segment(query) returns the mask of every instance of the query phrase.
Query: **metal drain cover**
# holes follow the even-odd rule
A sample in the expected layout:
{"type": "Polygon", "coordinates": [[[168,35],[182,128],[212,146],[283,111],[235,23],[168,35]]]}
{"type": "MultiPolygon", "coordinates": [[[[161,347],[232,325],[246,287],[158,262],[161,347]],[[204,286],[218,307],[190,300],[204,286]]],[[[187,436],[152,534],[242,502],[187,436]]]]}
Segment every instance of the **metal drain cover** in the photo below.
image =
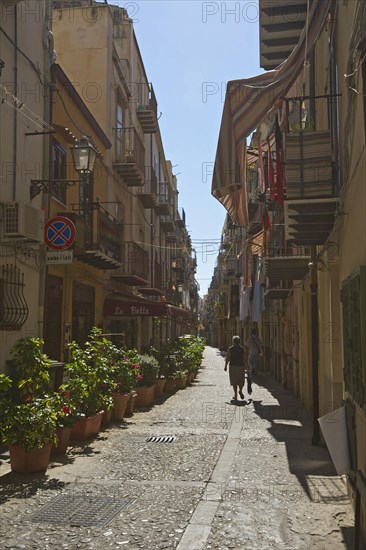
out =
{"type": "Polygon", "coordinates": [[[125,508],[133,501],[129,498],[119,498],[107,497],[76,495],[59,495],[34,513],[23,517],[22,521],[30,521],[33,523],[65,524],[70,526],[103,527],[107,526],[117,514],[125,508]]]}
{"type": "Polygon", "coordinates": [[[170,443],[174,441],[175,441],[176,437],[174,436],[169,435],[167,436],[149,436],[146,440],[146,442],[155,442],[170,443]]]}

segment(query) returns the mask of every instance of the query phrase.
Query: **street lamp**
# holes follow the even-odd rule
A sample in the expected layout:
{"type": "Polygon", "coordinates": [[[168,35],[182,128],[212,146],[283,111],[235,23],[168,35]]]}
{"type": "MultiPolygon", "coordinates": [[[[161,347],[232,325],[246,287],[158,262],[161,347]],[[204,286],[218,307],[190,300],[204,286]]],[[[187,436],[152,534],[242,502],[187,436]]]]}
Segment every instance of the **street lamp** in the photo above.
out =
{"type": "Polygon", "coordinates": [[[97,153],[96,149],[91,143],[86,136],[83,136],[71,149],[75,169],[80,175],[80,191],[79,195],[80,199],[80,210],[85,216],[87,213],[88,192],[89,182],[89,176],[93,171],[97,153]]]}
{"type": "Polygon", "coordinates": [[[75,170],[80,173],[85,173],[89,174],[93,171],[95,160],[96,160],[97,152],[95,148],[91,143],[86,136],[83,136],[71,149],[75,170]]]}
{"type": "MultiPolygon", "coordinates": [[[[86,208],[87,198],[88,176],[93,171],[97,153],[96,149],[94,147],[84,135],[71,149],[75,170],[81,175],[80,188],[80,201],[83,205],[84,209],[86,208]]],[[[64,188],[66,189],[74,185],[79,181],[68,178],[64,179],[56,178],[58,179],[32,179],[30,189],[30,201],[42,191],[48,193],[64,188]]],[[[0,61],[0,71],[1,69],[1,59],[0,61]]]]}

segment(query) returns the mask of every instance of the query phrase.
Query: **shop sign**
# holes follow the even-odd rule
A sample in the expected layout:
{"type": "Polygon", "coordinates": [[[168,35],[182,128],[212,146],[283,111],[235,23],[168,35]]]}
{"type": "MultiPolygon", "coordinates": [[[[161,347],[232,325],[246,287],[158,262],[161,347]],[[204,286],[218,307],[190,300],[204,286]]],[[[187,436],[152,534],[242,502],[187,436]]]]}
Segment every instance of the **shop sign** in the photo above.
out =
{"type": "Polygon", "coordinates": [[[59,251],[52,251],[48,250],[46,256],[46,263],[47,265],[56,264],[69,264],[73,262],[73,250],[59,251]]]}

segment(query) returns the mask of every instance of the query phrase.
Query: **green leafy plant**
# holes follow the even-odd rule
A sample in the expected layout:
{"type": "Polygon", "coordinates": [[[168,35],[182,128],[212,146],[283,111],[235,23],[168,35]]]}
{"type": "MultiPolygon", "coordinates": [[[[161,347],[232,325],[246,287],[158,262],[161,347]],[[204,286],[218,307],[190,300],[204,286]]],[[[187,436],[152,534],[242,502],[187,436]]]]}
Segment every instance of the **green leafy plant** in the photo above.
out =
{"type": "Polygon", "coordinates": [[[154,384],[159,372],[159,364],[157,360],[153,356],[147,355],[139,355],[137,358],[137,362],[140,368],[138,377],[137,386],[140,387],[146,387],[150,386],[154,384]]]}
{"type": "Polygon", "coordinates": [[[4,374],[0,374],[0,431],[1,429],[1,425],[5,419],[11,406],[11,395],[12,381],[9,377],[4,374]]]}
{"type": "Polygon", "coordinates": [[[113,356],[113,361],[111,367],[111,376],[114,382],[113,394],[123,394],[130,393],[137,384],[140,368],[136,361],[138,353],[134,350],[114,349],[113,356]]]}
{"type": "Polygon", "coordinates": [[[113,403],[112,393],[114,386],[114,382],[112,374],[112,366],[114,347],[112,343],[103,337],[101,329],[94,327],[91,331],[83,350],[75,341],[69,345],[71,360],[65,367],[70,377],[68,384],[72,399],[75,404],[80,416],[91,416],[101,409],[110,408],[113,403]]]}
{"type": "Polygon", "coordinates": [[[177,370],[175,373],[175,378],[180,379],[185,378],[187,376],[188,372],[187,370],[177,370]]]}
{"type": "Polygon", "coordinates": [[[77,421],[79,417],[78,412],[77,404],[73,400],[71,396],[71,392],[67,385],[64,385],[59,388],[58,392],[53,394],[46,399],[48,405],[52,408],[56,421],[56,425],[61,428],[66,427],[72,427],[77,421]]]}
{"type": "Polygon", "coordinates": [[[174,372],[178,369],[175,343],[171,340],[167,340],[158,351],[156,348],[150,348],[150,354],[157,360],[160,367],[159,373],[161,377],[170,378],[174,378],[174,372]]]}
{"type": "Polygon", "coordinates": [[[29,337],[18,340],[11,349],[13,359],[11,363],[15,369],[13,378],[15,387],[15,391],[14,400],[19,403],[24,402],[28,396],[36,397],[40,397],[44,395],[49,391],[50,377],[50,361],[47,355],[42,352],[42,346],[44,342],[41,338],[34,338],[29,337]]]}
{"type": "Polygon", "coordinates": [[[8,411],[7,417],[2,423],[1,430],[3,442],[8,445],[16,445],[22,448],[26,451],[30,451],[34,448],[41,448],[49,443],[57,441],[56,434],[56,416],[52,406],[47,399],[34,399],[29,396],[27,403],[17,404],[12,404],[8,411]]]}

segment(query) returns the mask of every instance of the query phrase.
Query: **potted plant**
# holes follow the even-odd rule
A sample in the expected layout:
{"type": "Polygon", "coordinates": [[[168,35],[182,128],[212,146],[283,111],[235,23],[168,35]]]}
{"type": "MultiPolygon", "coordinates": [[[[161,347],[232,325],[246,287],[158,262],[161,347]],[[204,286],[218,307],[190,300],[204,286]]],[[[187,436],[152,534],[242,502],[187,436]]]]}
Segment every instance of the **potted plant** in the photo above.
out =
{"type": "Polygon", "coordinates": [[[30,394],[33,398],[45,396],[50,390],[50,360],[47,355],[42,352],[42,347],[44,343],[43,339],[27,337],[19,339],[12,347],[11,352],[13,359],[9,362],[13,368],[11,377],[13,380],[13,400],[18,403],[23,403],[30,394]]]}
{"type": "Polygon", "coordinates": [[[60,386],[60,387],[58,392],[52,395],[49,399],[50,404],[54,411],[56,422],[56,431],[57,441],[53,445],[51,451],[52,454],[62,454],[66,453],[70,438],[72,428],[79,418],[75,403],[72,402],[71,393],[67,385],[60,386]]]}
{"type": "Polygon", "coordinates": [[[135,389],[137,394],[136,401],[136,407],[148,407],[152,402],[154,398],[155,383],[159,370],[159,365],[157,361],[153,356],[144,354],[137,357],[137,361],[140,367],[137,385],[135,389]]]}
{"type": "Polygon", "coordinates": [[[128,403],[131,397],[131,393],[141,377],[139,365],[134,361],[136,357],[132,354],[122,350],[118,350],[111,368],[111,373],[114,383],[112,394],[114,401],[114,416],[115,420],[121,420],[125,415],[128,403]]]}
{"type": "Polygon", "coordinates": [[[183,389],[186,387],[187,381],[188,371],[186,370],[177,370],[175,373],[176,388],[179,389],[183,389]]]}
{"type": "Polygon", "coordinates": [[[3,442],[9,446],[11,470],[16,472],[23,473],[32,473],[42,471],[46,471],[49,463],[50,455],[52,444],[56,439],[56,417],[53,409],[50,405],[48,400],[43,398],[35,398],[28,396],[26,403],[17,404],[13,402],[9,407],[7,417],[2,421],[1,430],[3,442]]]}
{"type": "Polygon", "coordinates": [[[164,372],[164,368],[161,367],[164,365],[164,356],[162,350],[158,350],[154,347],[150,347],[148,354],[154,357],[158,361],[159,367],[159,372],[157,377],[155,381],[155,397],[160,397],[163,393],[167,378],[166,377],[164,372]]]}
{"type": "Polygon", "coordinates": [[[98,433],[100,428],[104,407],[112,404],[112,397],[113,381],[110,375],[111,369],[110,343],[101,336],[101,329],[93,328],[83,350],[75,341],[69,345],[70,353],[70,362],[64,366],[70,377],[68,384],[73,401],[77,408],[79,419],[73,427],[71,433],[71,438],[80,439],[86,439],[98,433]]]}
{"type": "Polygon", "coordinates": [[[12,372],[12,380],[8,377],[2,376],[0,385],[1,401],[1,422],[0,426],[3,442],[9,446],[11,467],[13,471],[27,473],[47,470],[52,443],[56,438],[56,417],[54,411],[45,395],[49,389],[49,372],[50,362],[48,356],[42,352],[43,339],[31,337],[19,339],[13,346],[11,351],[13,358],[11,362],[12,372]]]}
{"type": "Polygon", "coordinates": [[[197,373],[202,361],[203,351],[205,346],[205,342],[203,338],[199,338],[192,335],[188,336],[180,337],[177,343],[177,352],[179,357],[179,361],[182,368],[188,370],[189,373],[191,373],[191,379],[193,380],[197,373]]]}
{"type": "Polygon", "coordinates": [[[2,434],[2,427],[8,416],[10,408],[12,404],[11,399],[11,391],[13,383],[9,377],[4,374],[0,374],[0,434],[2,434]]]}
{"type": "Polygon", "coordinates": [[[171,351],[165,356],[162,365],[162,370],[166,378],[166,384],[165,382],[164,392],[170,394],[176,392],[176,382],[175,373],[178,369],[177,362],[177,358],[176,354],[171,351]]]}

